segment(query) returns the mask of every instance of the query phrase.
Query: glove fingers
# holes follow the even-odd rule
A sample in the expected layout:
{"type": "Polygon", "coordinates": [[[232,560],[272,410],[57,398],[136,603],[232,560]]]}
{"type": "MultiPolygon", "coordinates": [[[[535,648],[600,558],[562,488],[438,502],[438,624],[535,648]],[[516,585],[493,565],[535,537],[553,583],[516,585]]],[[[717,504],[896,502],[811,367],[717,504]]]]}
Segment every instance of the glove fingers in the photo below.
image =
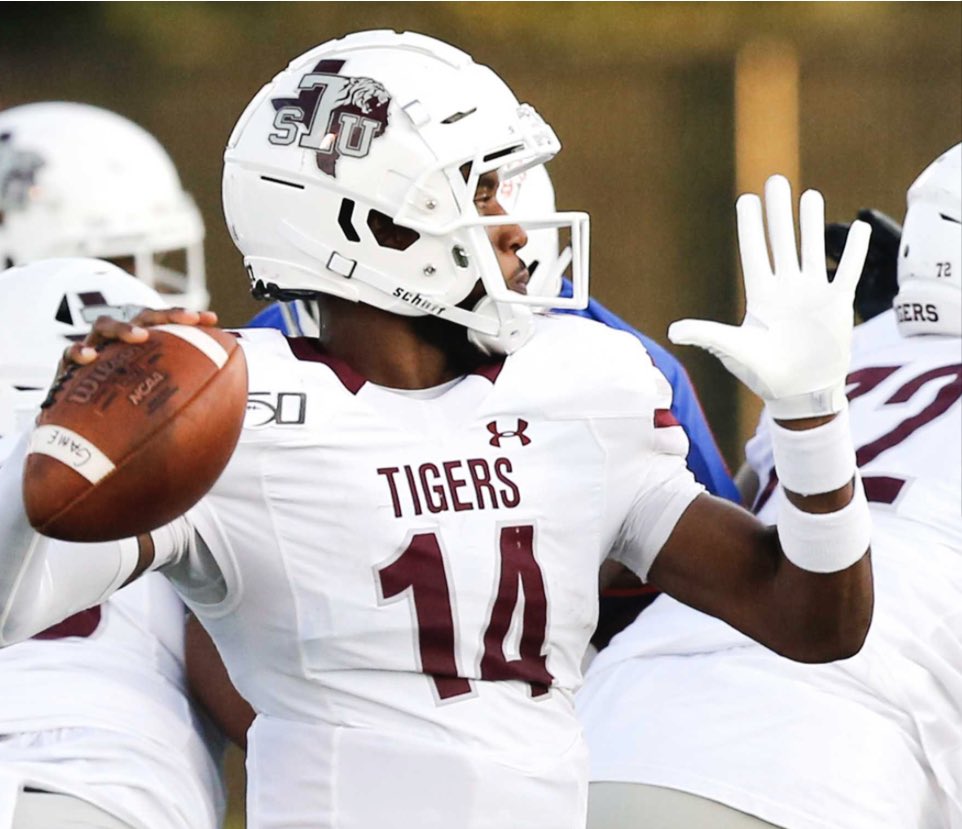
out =
{"type": "Polygon", "coordinates": [[[770,176],[765,185],[765,204],[769,235],[776,274],[787,275],[797,274],[799,270],[795,239],[791,186],[783,175],[770,176]]]}
{"type": "Polygon", "coordinates": [[[752,307],[754,298],[764,291],[767,282],[772,279],[765,239],[760,198],[753,194],[743,194],[736,202],[738,241],[748,308],[752,307]]]}
{"type": "Polygon", "coordinates": [[[825,272],[825,259],[824,200],[820,192],[813,190],[807,190],[802,196],[800,202],[800,225],[802,256],[802,272],[806,274],[823,276],[825,272]]]}
{"type": "Polygon", "coordinates": [[[838,285],[840,289],[848,291],[854,296],[855,289],[860,277],[868,249],[871,232],[871,227],[864,221],[854,221],[851,227],[843,253],[837,270],[834,284],[838,285]]]}
{"type": "Polygon", "coordinates": [[[729,355],[738,359],[744,348],[745,330],[740,326],[734,326],[707,320],[684,319],[670,324],[668,331],[668,337],[671,342],[678,345],[691,345],[705,349],[717,355],[729,355]]]}

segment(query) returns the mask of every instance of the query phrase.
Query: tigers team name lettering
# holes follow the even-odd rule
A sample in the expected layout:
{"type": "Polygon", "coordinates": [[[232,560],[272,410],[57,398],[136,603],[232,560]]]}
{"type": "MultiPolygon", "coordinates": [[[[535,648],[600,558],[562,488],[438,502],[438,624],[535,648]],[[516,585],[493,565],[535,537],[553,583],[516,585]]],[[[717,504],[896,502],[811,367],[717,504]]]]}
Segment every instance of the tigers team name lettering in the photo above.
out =
{"type": "Polygon", "coordinates": [[[444,512],[517,507],[521,501],[520,489],[510,478],[513,468],[509,458],[500,457],[491,462],[482,458],[445,461],[438,464],[426,463],[417,466],[383,467],[376,470],[377,474],[383,477],[389,489],[395,517],[444,512]]]}

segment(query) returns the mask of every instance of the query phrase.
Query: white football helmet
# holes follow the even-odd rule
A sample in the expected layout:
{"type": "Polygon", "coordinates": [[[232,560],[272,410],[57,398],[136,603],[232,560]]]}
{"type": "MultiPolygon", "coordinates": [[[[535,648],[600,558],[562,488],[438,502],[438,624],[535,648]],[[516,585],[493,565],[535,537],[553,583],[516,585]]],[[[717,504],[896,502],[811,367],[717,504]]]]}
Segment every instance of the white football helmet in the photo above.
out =
{"type": "Polygon", "coordinates": [[[17,433],[28,425],[47,392],[64,349],[73,342],[83,339],[98,316],[107,315],[129,320],[143,307],[168,308],[167,296],[162,296],[139,280],[112,264],[94,259],[65,258],[38,261],[0,272],[0,384],[0,436],[17,433]]]}
{"type": "Polygon", "coordinates": [[[232,237],[244,256],[255,294],[288,300],[320,292],[362,302],[405,316],[433,315],[468,327],[469,337],[487,351],[512,352],[529,337],[532,307],[559,303],[552,298],[508,291],[486,231],[491,226],[518,224],[527,229],[568,227],[572,235],[574,294],[569,307],[584,307],[587,301],[588,218],[585,213],[546,213],[542,215],[480,216],[473,202],[479,176],[496,169],[504,179],[549,159],[561,149],[557,138],[532,107],[520,104],[499,76],[456,48],[423,35],[378,31],[359,33],[326,43],[296,59],[259,92],[238,121],[226,149],[223,191],[225,215],[232,237]],[[480,279],[488,295],[473,309],[459,307],[480,279]]]}
{"type": "Polygon", "coordinates": [[[957,144],[943,154],[924,170],[908,190],[907,209],[902,231],[898,262],[899,291],[894,302],[900,332],[904,335],[937,334],[962,335],[962,193],[962,144],[957,144]]]}
{"type": "Polygon", "coordinates": [[[170,302],[201,311],[210,303],[205,281],[203,252],[204,224],[191,195],[185,192],[171,159],[158,141],[136,124],[112,112],[84,104],[60,102],[26,104],[0,112],[0,268],[52,257],[93,257],[116,260],[132,258],[135,276],[167,296],[170,302]]]}

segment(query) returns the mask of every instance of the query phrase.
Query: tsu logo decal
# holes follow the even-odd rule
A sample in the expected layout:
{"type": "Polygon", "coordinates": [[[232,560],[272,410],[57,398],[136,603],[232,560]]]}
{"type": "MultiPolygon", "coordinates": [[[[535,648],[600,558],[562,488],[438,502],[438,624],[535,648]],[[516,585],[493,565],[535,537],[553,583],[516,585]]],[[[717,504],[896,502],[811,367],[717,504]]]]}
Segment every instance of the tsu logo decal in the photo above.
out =
{"type": "Polygon", "coordinates": [[[336,173],[336,162],[341,155],[360,159],[368,155],[374,139],[382,135],[388,124],[388,108],[390,96],[382,84],[371,78],[338,75],[345,62],[340,60],[321,60],[313,71],[303,76],[298,85],[297,98],[275,98],[271,100],[276,112],[273,124],[275,130],[268,135],[268,140],[275,145],[290,145],[297,139],[298,146],[315,150],[318,169],[333,177],[336,173]]]}
{"type": "Polygon", "coordinates": [[[500,448],[502,444],[502,440],[516,438],[520,440],[522,446],[527,446],[532,442],[530,437],[525,434],[529,424],[524,419],[518,418],[516,429],[507,431],[499,431],[496,420],[489,422],[486,427],[488,431],[492,434],[489,444],[496,447],[500,448]]]}
{"type": "Polygon", "coordinates": [[[34,185],[36,171],[44,166],[44,160],[37,154],[28,150],[19,150],[14,147],[11,132],[0,133],[0,222],[2,222],[2,213],[7,210],[25,207],[30,188],[34,185]]]}

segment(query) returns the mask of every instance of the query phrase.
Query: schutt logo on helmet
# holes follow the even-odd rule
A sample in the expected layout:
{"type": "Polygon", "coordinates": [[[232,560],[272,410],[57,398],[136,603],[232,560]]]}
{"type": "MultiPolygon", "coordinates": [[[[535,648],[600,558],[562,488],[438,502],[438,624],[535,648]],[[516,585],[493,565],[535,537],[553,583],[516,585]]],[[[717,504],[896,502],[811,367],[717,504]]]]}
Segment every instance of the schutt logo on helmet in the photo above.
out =
{"type": "Polygon", "coordinates": [[[342,155],[361,159],[369,153],[373,140],[383,134],[388,124],[389,93],[381,83],[371,78],[338,75],[345,62],[341,60],[321,60],[312,71],[300,79],[297,96],[292,98],[273,98],[272,103],[276,111],[272,130],[267,139],[275,145],[290,145],[297,139],[298,146],[315,150],[318,169],[334,178],[337,161],[342,155]]]}

